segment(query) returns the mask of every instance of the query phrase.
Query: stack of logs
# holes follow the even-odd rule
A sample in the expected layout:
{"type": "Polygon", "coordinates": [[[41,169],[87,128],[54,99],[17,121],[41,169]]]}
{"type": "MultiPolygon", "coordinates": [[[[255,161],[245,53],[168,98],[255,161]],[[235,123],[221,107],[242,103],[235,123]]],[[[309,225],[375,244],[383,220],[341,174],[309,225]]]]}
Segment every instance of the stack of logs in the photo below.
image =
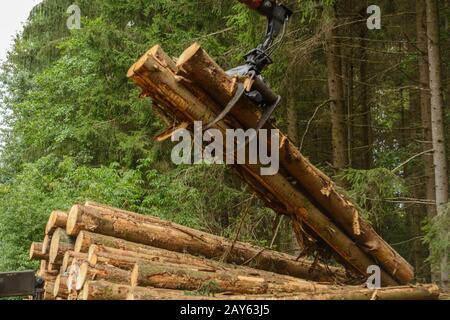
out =
{"type": "Polygon", "coordinates": [[[440,290],[434,285],[397,287],[370,290],[360,286],[343,286],[347,276],[340,268],[325,266],[241,242],[233,241],[166,221],[87,201],[84,205],[74,205],[69,212],[55,211],[51,213],[45,231],[45,237],[42,243],[32,243],[29,258],[42,261],[37,275],[45,280],[44,300],[191,300],[214,299],[220,300],[285,299],[437,299],[440,290]]]}

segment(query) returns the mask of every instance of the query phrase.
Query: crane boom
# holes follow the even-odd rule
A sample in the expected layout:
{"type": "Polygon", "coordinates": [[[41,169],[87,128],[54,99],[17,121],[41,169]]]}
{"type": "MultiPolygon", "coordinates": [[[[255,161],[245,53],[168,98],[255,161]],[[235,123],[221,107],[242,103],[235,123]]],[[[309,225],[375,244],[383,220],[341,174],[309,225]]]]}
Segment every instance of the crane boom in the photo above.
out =
{"type": "Polygon", "coordinates": [[[227,74],[231,76],[246,76],[254,81],[251,90],[246,92],[241,84],[234,97],[217,117],[207,126],[210,128],[225,117],[234,107],[244,94],[252,101],[263,109],[263,114],[256,128],[258,130],[262,128],[269,119],[274,111],[281,101],[281,97],[274,93],[267,84],[261,74],[266,67],[273,63],[271,56],[276,49],[281,43],[286,30],[287,23],[292,13],[286,6],[277,3],[276,0],[237,0],[266,17],[268,21],[264,42],[249,52],[245,57],[245,64],[227,71],[227,74]]]}

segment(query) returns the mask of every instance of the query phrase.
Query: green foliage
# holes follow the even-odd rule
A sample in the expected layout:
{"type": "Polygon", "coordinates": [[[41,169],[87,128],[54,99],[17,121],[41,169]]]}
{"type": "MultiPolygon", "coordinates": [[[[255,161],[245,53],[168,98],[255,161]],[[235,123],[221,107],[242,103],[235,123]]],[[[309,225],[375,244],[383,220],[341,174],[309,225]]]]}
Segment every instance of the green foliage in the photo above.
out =
{"type": "Polygon", "coordinates": [[[447,255],[447,261],[450,261],[450,203],[447,203],[441,210],[438,215],[428,221],[424,228],[425,233],[425,237],[424,239],[425,243],[429,245],[430,249],[430,254],[429,261],[434,265],[440,265],[442,258],[447,255]]]}
{"type": "Polygon", "coordinates": [[[386,239],[389,242],[399,242],[407,231],[404,221],[405,219],[405,213],[403,204],[399,199],[406,197],[407,193],[403,180],[388,170],[383,168],[377,168],[370,170],[363,170],[347,169],[342,173],[341,178],[349,185],[348,192],[349,196],[359,205],[362,213],[386,239]]]}
{"type": "Polygon", "coordinates": [[[24,166],[23,170],[10,183],[0,185],[0,250],[2,254],[0,258],[0,270],[9,270],[20,269],[35,266],[29,261],[28,250],[32,241],[42,241],[43,231],[51,209],[68,210],[72,204],[91,199],[112,205],[123,207],[134,208],[143,196],[141,187],[142,183],[139,172],[131,170],[121,170],[114,165],[108,167],[90,168],[83,166],[77,166],[73,159],[65,158],[61,160],[54,156],[47,156],[24,166]]]}

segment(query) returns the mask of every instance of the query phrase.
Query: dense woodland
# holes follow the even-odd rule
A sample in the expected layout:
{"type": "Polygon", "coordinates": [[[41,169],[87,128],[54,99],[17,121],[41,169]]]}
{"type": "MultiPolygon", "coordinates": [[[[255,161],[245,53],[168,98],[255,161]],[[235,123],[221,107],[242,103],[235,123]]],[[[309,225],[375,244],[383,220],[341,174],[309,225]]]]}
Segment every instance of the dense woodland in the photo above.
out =
{"type": "MultiPolygon", "coordinates": [[[[261,41],[265,26],[265,20],[234,0],[75,0],[82,12],[82,29],[68,31],[66,10],[73,0],[45,0],[31,12],[22,34],[18,35],[0,74],[2,125],[0,169],[0,271],[35,267],[27,260],[30,241],[41,239],[49,208],[66,209],[76,201],[92,200],[171,220],[181,224],[232,238],[237,238],[294,254],[298,249],[289,219],[275,216],[228,168],[214,165],[175,166],[170,162],[171,142],[157,143],[152,138],[164,129],[147,100],[138,99],[138,89],[125,78],[129,66],[151,46],[159,43],[174,57],[196,40],[226,69],[240,64],[245,53],[261,41]]],[[[417,282],[448,280],[450,209],[448,202],[450,121],[450,0],[380,0],[376,1],[344,0],[285,0],[294,13],[283,45],[274,57],[275,63],[266,73],[267,81],[285,98],[274,119],[312,162],[335,179],[356,202],[377,231],[415,267],[417,282]],[[366,7],[376,3],[382,10],[381,30],[368,30],[366,7]]]]}

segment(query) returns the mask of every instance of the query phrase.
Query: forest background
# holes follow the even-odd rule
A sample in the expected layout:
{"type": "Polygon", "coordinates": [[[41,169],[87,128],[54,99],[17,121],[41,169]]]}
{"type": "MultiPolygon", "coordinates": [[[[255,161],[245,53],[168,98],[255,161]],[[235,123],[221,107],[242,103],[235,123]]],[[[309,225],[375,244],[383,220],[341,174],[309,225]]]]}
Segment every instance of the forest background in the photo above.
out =
{"type": "MultiPolygon", "coordinates": [[[[40,239],[50,208],[67,210],[74,202],[92,200],[170,220],[188,226],[295,254],[299,249],[292,234],[289,219],[277,216],[263,205],[228,168],[214,165],[175,166],[170,162],[171,142],[157,143],[152,138],[165,128],[152,110],[151,102],[137,98],[138,90],[125,78],[129,66],[155,43],[175,57],[196,40],[226,69],[242,64],[243,55],[261,41],[265,28],[264,19],[234,0],[75,0],[81,11],[81,29],[69,30],[66,25],[72,0],[44,0],[32,10],[23,31],[17,37],[0,74],[1,111],[0,196],[0,272],[37,267],[27,259],[30,242],[40,239]]],[[[275,63],[265,74],[271,86],[285,98],[274,119],[312,162],[336,180],[357,203],[378,232],[415,267],[417,282],[448,281],[450,206],[448,202],[448,172],[450,128],[450,1],[420,0],[320,0],[285,0],[285,4],[295,11],[283,45],[274,57],[275,63]],[[381,10],[381,28],[372,30],[367,27],[367,7],[376,4],[381,10]]]]}

